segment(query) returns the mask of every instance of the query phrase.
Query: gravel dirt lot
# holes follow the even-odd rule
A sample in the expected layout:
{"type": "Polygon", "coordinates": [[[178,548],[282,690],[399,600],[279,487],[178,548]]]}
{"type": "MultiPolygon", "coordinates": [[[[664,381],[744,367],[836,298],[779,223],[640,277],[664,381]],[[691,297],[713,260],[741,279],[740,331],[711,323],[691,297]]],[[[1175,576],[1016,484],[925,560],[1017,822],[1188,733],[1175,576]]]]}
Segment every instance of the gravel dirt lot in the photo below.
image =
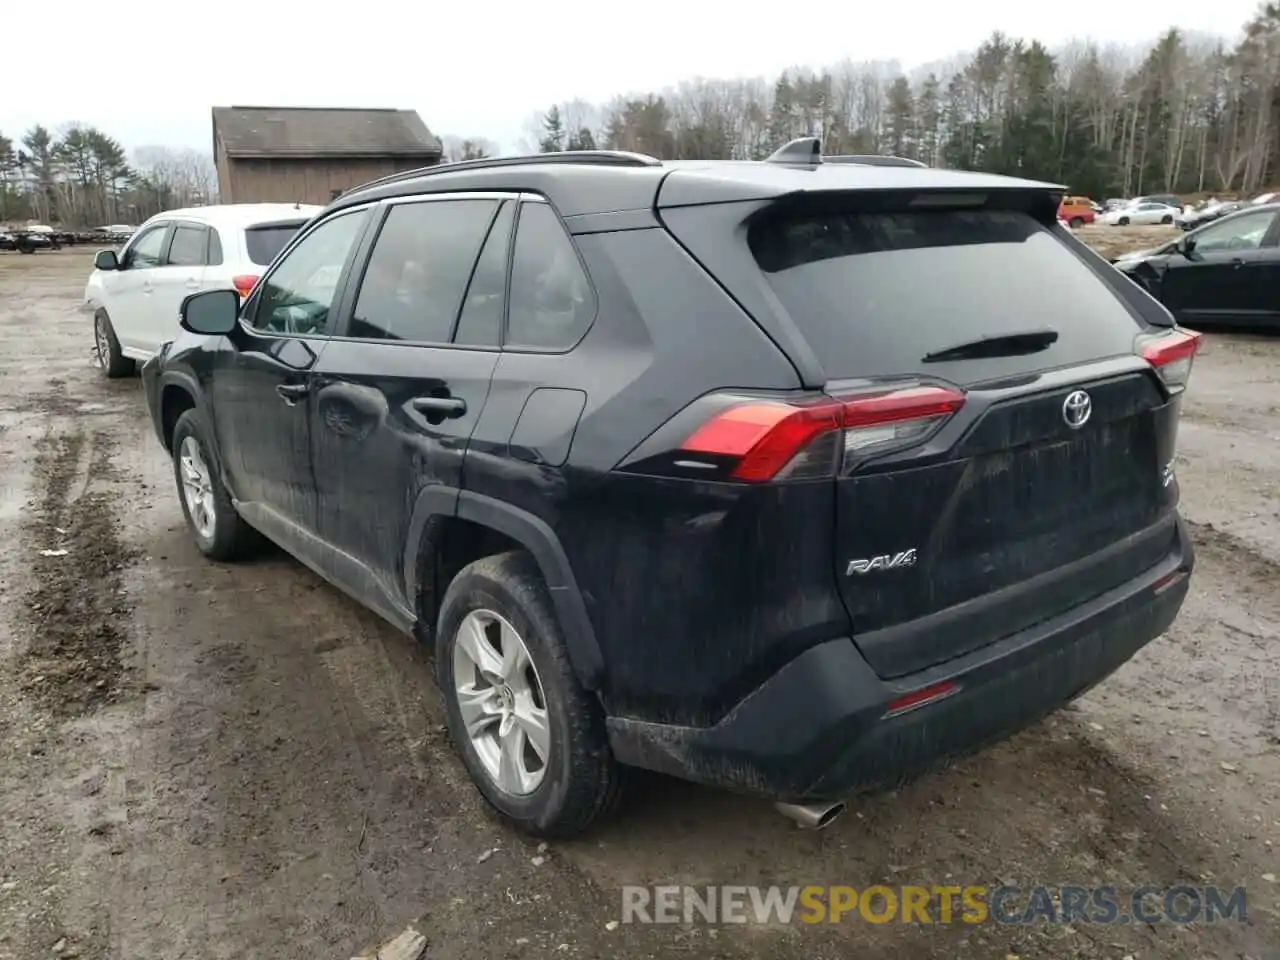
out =
{"type": "MultiPolygon", "coordinates": [[[[1189,600],[1172,631],[1084,699],[1010,742],[898,791],[863,799],[825,833],[801,833],[763,804],[654,777],[638,777],[619,815],[591,838],[542,850],[504,831],[489,817],[444,740],[442,711],[423,651],[279,552],[239,567],[204,562],[185,533],[168,461],[150,430],[138,381],[105,382],[92,364],[90,322],[76,310],[91,255],[77,250],[27,256],[0,254],[0,479],[0,766],[0,960],[43,958],[348,958],[417,922],[432,958],[576,957],[823,958],[1268,958],[1280,944],[1280,337],[1213,333],[1197,363],[1180,438],[1179,475],[1200,558],[1189,600]],[[618,926],[621,884],[1000,884],[1245,885],[1249,923],[1049,926],[870,924],[858,918],[827,926],[618,926]]],[[[1127,232],[1129,245],[1145,246],[1158,231],[1127,232]]]]}

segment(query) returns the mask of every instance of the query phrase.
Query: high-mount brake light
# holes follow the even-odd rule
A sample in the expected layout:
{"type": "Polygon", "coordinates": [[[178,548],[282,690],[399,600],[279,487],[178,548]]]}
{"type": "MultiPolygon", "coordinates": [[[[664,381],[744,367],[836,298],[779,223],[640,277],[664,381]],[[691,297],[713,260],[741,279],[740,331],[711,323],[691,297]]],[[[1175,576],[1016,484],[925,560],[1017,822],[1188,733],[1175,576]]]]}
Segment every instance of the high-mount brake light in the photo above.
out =
{"type": "Polygon", "coordinates": [[[1167,387],[1173,392],[1179,392],[1188,385],[1194,359],[1201,342],[1201,335],[1192,331],[1177,329],[1170,333],[1144,342],[1139,351],[1142,357],[1150,363],[1167,387]]]}
{"type": "Polygon", "coordinates": [[[843,457],[846,468],[854,460],[919,442],[964,404],[964,393],[951,388],[936,386],[911,386],[846,397],[787,403],[779,401],[748,401],[729,407],[696,429],[680,447],[681,452],[731,458],[736,461],[728,475],[735,480],[760,483],[776,479],[803,479],[833,475],[843,457]]]}

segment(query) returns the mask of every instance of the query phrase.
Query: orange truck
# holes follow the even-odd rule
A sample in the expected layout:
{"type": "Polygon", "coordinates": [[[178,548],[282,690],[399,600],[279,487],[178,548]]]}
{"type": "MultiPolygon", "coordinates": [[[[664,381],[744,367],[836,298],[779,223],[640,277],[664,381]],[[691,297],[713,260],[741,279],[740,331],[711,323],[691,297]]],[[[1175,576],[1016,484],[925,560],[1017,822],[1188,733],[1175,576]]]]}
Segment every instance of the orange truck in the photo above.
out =
{"type": "Polygon", "coordinates": [[[1059,219],[1065,222],[1073,229],[1095,221],[1095,212],[1093,203],[1090,198],[1079,196],[1063,196],[1057,215],[1059,219]]]}

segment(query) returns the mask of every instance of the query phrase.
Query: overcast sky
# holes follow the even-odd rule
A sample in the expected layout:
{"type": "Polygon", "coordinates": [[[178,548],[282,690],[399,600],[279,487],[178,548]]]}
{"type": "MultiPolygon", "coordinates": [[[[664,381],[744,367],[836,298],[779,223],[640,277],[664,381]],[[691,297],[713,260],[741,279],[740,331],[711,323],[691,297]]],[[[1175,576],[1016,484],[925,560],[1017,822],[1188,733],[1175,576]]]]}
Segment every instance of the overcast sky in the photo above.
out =
{"type": "Polygon", "coordinates": [[[212,4],[116,4],[75,0],[1,2],[4,7],[0,131],[14,138],[36,121],[52,126],[75,120],[97,125],[129,146],[160,144],[209,149],[211,105],[394,107],[416,109],[436,134],[487,136],[509,150],[518,149],[528,115],[552,103],[580,97],[595,102],[630,92],[656,90],[688,78],[772,75],[789,66],[830,64],[841,60],[900,59],[906,69],[973,48],[995,30],[1056,46],[1076,37],[1122,44],[1148,42],[1169,25],[1234,37],[1256,6],[1255,0],[1151,0],[1146,3],[1081,0],[1065,5],[1037,0],[989,0],[917,2],[653,0],[635,3],[574,0],[421,3],[408,0],[359,0],[353,3],[285,3],[280,0],[221,0],[212,4]]]}

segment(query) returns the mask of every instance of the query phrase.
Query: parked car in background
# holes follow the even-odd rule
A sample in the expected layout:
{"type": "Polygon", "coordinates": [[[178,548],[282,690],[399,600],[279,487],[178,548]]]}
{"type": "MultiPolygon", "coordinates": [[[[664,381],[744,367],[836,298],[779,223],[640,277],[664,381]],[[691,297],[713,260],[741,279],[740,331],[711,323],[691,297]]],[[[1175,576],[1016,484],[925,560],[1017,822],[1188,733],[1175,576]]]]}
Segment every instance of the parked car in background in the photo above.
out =
{"type": "Polygon", "coordinates": [[[1064,196],[1059,207],[1058,216],[1074,229],[1089,223],[1093,223],[1097,215],[1092,201],[1088,197],[1074,196],[1064,196]]]}
{"type": "Polygon", "coordinates": [[[1021,730],[1106,677],[1170,626],[1186,596],[1195,553],[1177,510],[1176,429],[1199,338],[1174,327],[1168,312],[1057,229],[1058,189],[1053,184],[880,161],[823,162],[817,140],[801,139],[764,161],[665,161],[607,150],[457,162],[348,190],[297,235],[244,303],[230,290],[198,292],[183,303],[183,332],[142,368],[148,406],[196,547],[221,562],[245,555],[262,533],[403,630],[431,644],[449,732],[480,794],[511,823],[529,833],[566,837],[586,829],[617,797],[620,765],[637,766],[783,801],[783,812],[812,827],[830,822],[851,792],[898,782],[1021,730]]]}
{"type": "Polygon", "coordinates": [[[1129,205],[1131,201],[1123,198],[1109,198],[1102,203],[1103,213],[1122,207],[1129,205]]]}
{"type": "Polygon", "coordinates": [[[1249,201],[1250,204],[1257,205],[1280,202],[1280,192],[1268,192],[1260,195],[1249,201]]]}
{"type": "Polygon", "coordinates": [[[93,316],[95,350],[100,366],[109,378],[133,374],[135,361],[146,360],[177,333],[179,308],[186,295],[208,289],[233,289],[246,298],[273,257],[321,207],[295,204],[235,204],[205,206],[162,213],[141,225],[118,254],[111,250],[99,251],[83,297],[83,308],[93,316]]]}
{"type": "Polygon", "coordinates": [[[1175,224],[1182,230],[1191,230],[1195,228],[1212,222],[1240,209],[1244,204],[1238,201],[1222,201],[1215,199],[1211,199],[1197,207],[1186,207],[1175,219],[1175,224]]]}
{"type": "Polygon", "coordinates": [[[1163,203],[1151,202],[1136,202],[1130,206],[1114,209],[1103,215],[1098,221],[1104,224],[1114,226],[1172,224],[1181,210],[1163,203]]]}
{"type": "Polygon", "coordinates": [[[1184,206],[1180,197],[1173,194],[1157,194],[1137,197],[1130,202],[1129,206],[1137,205],[1147,203],[1158,203],[1173,207],[1180,211],[1184,206]]]}
{"type": "Polygon", "coordinates": [[[1191,326],[1214,323],[1243,324],[1280,327],[1280,203],[1265,205],[1249,205],[1218,220],[1191,231],[1179,239],[1156,248],[1128,254],[1113,261],[1115,267],[1139,284],[1169,309],[1179,321],[1191,326]]]}
{"type": "Polygon", "coordinates": [[[0,250],[12,251],[17,249],[16,237],[12,234],[7,232],[0,232],[0,250]]]}

